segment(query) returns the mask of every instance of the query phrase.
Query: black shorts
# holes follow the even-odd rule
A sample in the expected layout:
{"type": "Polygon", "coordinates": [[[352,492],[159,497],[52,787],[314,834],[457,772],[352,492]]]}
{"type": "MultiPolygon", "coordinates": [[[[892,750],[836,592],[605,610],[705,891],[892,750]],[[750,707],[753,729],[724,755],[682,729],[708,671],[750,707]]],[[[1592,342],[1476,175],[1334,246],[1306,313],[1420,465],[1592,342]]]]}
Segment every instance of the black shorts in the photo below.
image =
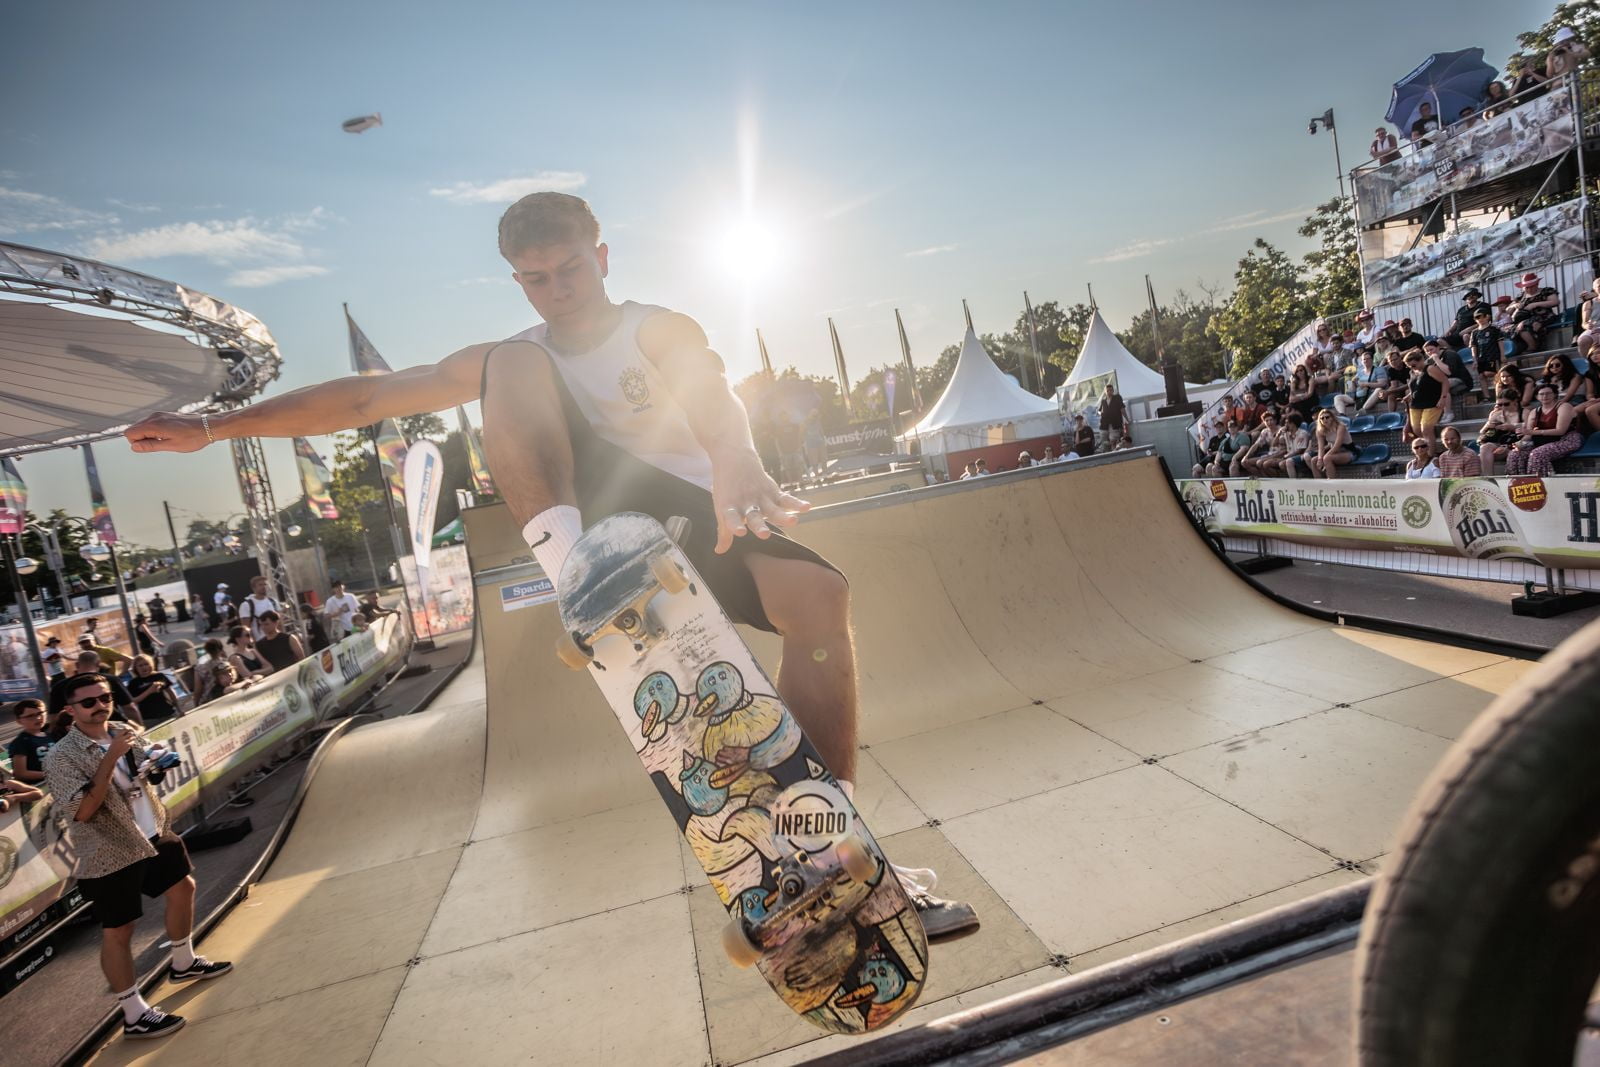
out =
{"type": "MultiPolygon", "coordinates": [[[[765,540],[749,535],[735,538],[726,553],[716,554],[717,525],[710,491],[668,473],[636,457],[596,433],[578,407],[555,368],[551,368],[568,426],[574,462],[574,489],[584,526],[611,515],[626,512],[646,513],[664,524],[675,515],[689,520],[689,529],[680,546],[731,620],[769,632],[779,632],[767,616],[745,557],[753,554],[811,562],[843,574],[819,554],[776,530],[765,540]]],[[[486,382],[488,359],[483,373],[486,382]]]]}
{"type": "Polygon", "coordinates": [[[193,868],[183,840],[161,841],[150,839],[158,855],[144,858],[103,877],[79,879],[77,885],[92,903],[92,914],[103,928],[119,927],[135,921],[144,915],[140,895],[152,898],[159,897],[190,874],[193,868]]]}

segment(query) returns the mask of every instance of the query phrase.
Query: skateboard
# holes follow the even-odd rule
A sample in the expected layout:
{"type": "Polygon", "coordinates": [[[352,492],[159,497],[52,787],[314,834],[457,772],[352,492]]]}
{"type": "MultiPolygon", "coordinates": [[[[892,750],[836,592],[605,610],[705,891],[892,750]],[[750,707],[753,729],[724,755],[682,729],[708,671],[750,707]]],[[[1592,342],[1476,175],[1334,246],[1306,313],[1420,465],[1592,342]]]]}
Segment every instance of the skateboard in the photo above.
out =
{"type": "Polygon", "coordinates": [[[556,651],[566,665],[591,672],[729,916],[721,945],[735,965],[755,965],[774,991],[796,1012],[830,1033],[861,1033],[881,1027],[911,1007],[925,982],[928,947],[920,919],[877,843],[727,617],[665,528],[649,516],[627,512],[599,520],[576,542],[560,571],[558,605],[564,631],[556,651]]]}

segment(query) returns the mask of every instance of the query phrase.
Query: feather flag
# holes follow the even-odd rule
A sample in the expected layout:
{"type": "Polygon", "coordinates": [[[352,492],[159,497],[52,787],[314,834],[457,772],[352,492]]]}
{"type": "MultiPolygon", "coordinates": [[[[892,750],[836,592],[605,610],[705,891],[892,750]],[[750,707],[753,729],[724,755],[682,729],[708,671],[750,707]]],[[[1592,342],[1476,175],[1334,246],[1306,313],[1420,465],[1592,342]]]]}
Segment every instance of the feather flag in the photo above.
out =
{"type": "Polygon", "coordinates": [[[11,457],[0,458],[0,534],[20,534],[25,519],[27,500],[27,488],[11,457]]]}
{"type": "Polygon", "coordinates": [[[840,386],[843,405],[847,414],[853,414],[848,375],[839,337],[833,321],[830,316],[827,321],[836,364],[836,372],[840,386]]]}
{"type": "Polygon", "coordinates": [[[329,489],[331,476],[324,462],[307,439],[295,436],[293,443],[303,491],[309,506],[319,519],[336,520],[340,518],[340,514],[332,499],[329,489]]]}
{"type": "MultiPolygon", "coordinates": [[[[384,419],[375,426],[374,433],[382,473],[399,514],[405,514],[405,502],[403,474],[407,444],[394,419],[384,419]]],[[[348,328],[352,369],[363,375],[390,373],[392,369],[350,315],[346,304],[344,310],[348,328]]]]}
{"type": "Polygon", "coordinates": [[[496,493],[493,481],[484,458],[482,443],[477,432],[470,423],[463,407],[459,405],[456,408],[458,423],[466,451],[475,492],[480,495],[491,496],[496,493]]]}
{"type": "Polygon", "coordinates": [[[109,508],[101,482],[91,446],[86,443],[81,446],[84,454],[91,498],[92,512],[91,523],[98,535],[101,542],[108,545],[115,545],[118,539],[109,508]]]}

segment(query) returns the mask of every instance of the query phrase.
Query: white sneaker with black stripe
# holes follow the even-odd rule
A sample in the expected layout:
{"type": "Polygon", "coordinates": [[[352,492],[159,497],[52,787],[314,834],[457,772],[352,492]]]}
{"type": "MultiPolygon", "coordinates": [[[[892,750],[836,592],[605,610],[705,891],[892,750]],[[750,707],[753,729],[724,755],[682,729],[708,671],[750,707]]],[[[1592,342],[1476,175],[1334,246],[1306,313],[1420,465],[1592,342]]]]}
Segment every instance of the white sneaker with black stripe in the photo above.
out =
{"type": "Polygon", "coordinates": [[[133,1023],[123,1022],[123,1037],[130,1039],[142,1039],[163,1037],[175,1032],[183,1027],[186,1021],[183,1017],[163,1012],[159,1007],[150,1007],[133,1023]]]}
{"type": "Polygon", "coordinates": [[[178,982],[194,980],[209,980],[229,973],[232,969],[231,962],[212,962],[202,956],[196,956],[192,965],[181,970],[170,963],[166,977],[169,982],[178,982]]]}

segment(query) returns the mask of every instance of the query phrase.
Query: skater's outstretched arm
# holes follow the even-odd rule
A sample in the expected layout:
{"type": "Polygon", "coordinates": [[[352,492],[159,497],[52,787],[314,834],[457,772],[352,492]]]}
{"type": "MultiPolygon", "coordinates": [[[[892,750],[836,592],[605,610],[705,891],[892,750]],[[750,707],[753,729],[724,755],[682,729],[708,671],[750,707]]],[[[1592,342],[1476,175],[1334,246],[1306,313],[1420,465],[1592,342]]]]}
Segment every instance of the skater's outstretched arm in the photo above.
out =
{"type": "Polygon", "coordinates": [[[643,352],[660,370],[674,396],[688,416],[692,432],[711,458],[713,503],[717,513],[718,529],[717,552],[724,552],[736,537],[751,533],[762,539],[770,535],[769,525],[791,526],[810,505],[782,491],[765,471],[754,447],[747,412],[727,381],[721,358],[711,349],[703,331],[695,320],[679,313],[667,312],[647,318],[639,330],[638,341],[643,352]]]}
{"type": "Polygon", "coordinates": [[[234,411],[215,414],[202,422],[202,416],[159,412],[140,421],[123,432],[135,452],[193,452],[216,440],[247,437],[286,437],[320,435],[372,424],[382,419],[436,411],[476,399],[485,355],[495,345],[488,343],[463,348],[438,363],[380,375],[349,376],[295,390],[234,411]]]}

